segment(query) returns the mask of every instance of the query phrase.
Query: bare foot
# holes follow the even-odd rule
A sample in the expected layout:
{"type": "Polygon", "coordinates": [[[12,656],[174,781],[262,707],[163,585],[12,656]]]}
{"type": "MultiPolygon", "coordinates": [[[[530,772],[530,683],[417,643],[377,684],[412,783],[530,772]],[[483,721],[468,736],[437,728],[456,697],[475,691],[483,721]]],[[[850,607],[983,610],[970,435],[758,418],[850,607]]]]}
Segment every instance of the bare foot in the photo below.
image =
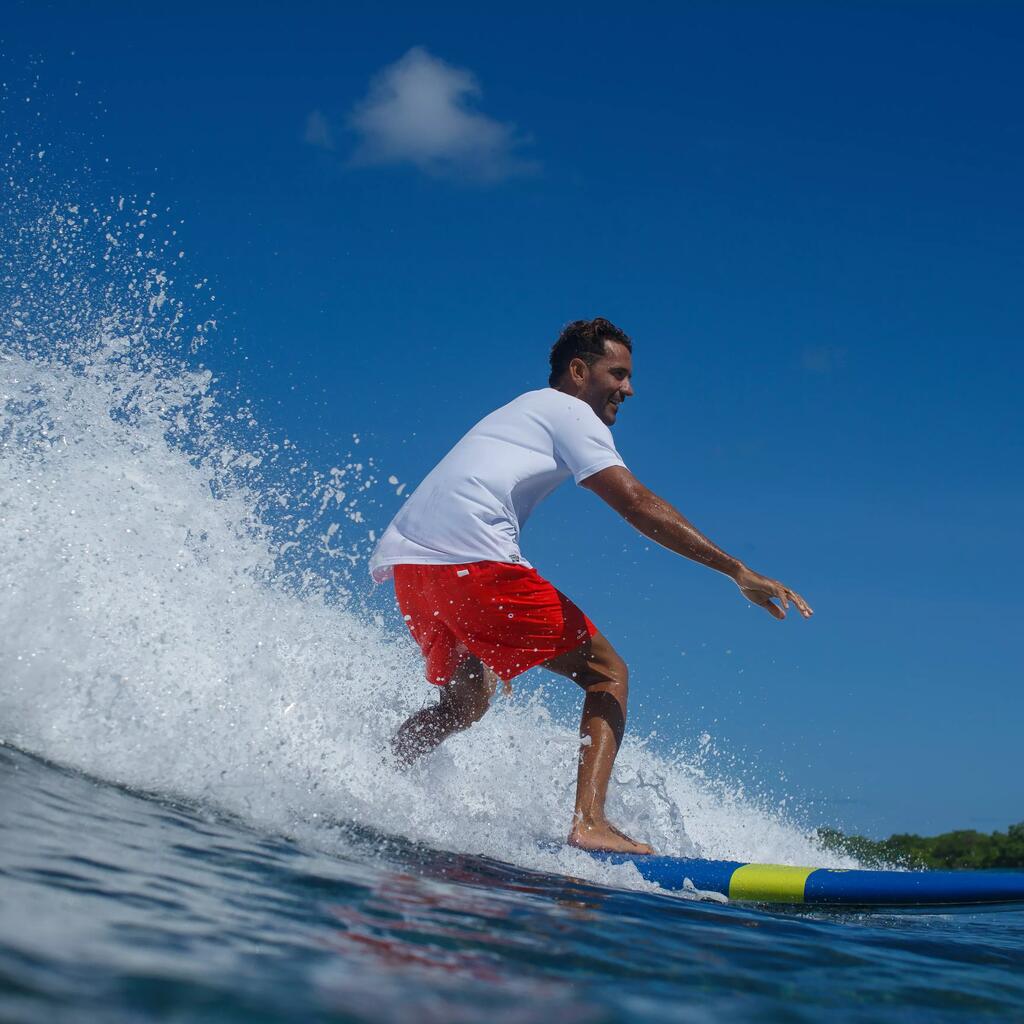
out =
{"type": "Polygon", "coordinates": [[[588,851],[597,852],[610,852],[643,855],[654,854],[653,848],[647,844],[635,841],[607,822],[585,824],[578,821],[573,827],[567,841],[569,845],[588,851]]]}

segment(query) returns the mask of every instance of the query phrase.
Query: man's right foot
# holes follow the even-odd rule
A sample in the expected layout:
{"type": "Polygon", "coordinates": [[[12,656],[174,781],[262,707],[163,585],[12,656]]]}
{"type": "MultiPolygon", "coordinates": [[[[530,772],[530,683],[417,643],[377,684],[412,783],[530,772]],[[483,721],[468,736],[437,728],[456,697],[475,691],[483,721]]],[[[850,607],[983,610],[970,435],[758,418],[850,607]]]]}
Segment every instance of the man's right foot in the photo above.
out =
{"type": "Polygon", "coordinates": [[[633,840],[607,822],[590,824],[578,823],[574,825],[567,841],[569,845],[591,852],[609,852],[642,855],[654,854],[653,848],[647,844],[633,840]]]}

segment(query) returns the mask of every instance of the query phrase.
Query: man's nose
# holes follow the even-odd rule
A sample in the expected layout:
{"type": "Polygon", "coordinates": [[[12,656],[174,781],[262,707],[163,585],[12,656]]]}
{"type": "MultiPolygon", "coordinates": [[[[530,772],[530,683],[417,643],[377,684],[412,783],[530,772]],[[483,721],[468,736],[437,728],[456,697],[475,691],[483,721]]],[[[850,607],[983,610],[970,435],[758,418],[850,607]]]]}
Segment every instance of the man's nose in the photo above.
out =
{"type": "Polygon", "coordinates": [[[623,395],[627,397],[631,397],[635,394],[631,379],[626,379],[620,389],[623,395]]]}

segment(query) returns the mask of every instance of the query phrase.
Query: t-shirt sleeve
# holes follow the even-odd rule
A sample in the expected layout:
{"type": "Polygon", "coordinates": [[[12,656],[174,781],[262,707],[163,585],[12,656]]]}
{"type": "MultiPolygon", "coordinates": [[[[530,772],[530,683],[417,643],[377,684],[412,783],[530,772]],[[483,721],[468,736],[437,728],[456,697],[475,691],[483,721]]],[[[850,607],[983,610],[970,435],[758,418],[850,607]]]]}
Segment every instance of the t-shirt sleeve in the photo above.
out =
{"type": "Polygon", "coordinates": [[[625,465],[615,447],[610,430],[585,403],[572,399],[573,406],[559,408],[553,418],[553,440],[556,454],[572,472],[576,485],[605,468],[625,465]]]}

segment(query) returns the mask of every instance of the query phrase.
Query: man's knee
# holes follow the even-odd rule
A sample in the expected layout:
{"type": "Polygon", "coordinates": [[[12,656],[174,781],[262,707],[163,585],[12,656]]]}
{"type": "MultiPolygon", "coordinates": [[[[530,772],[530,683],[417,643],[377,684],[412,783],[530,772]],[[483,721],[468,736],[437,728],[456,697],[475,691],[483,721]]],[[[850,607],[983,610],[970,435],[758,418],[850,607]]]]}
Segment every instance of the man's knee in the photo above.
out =
{"type": "Polygon", "coordinates": [[[624,706],[628,698],[629,688],[629,672],[627,663],[616,654],[614,659],[604,667],[603,672],[605,679],[602,688],[605,692],[613,693],[624,706]]]}
{"type": "Polygon", "coordinates": [[[488,710],[490,705],[491,694],[486,687],[474,687],[463,692],[460,704],[464,728],[480,720],[488,710]]]}
{"type": "Polygon", "coordinates": [[[570,679],[589,692],[605,692],[614,694],[624,707],[628,694],[629,672],[625,662],[601,633],[595,633],[588,643],[577,649],[549,660],[544,664],[547,668],[570,679]]]}
{"type": "Polygon", "coordinates": [[[625,707],[629,690],[629,670],[627,664],[606,641],[604,644],[592,651],[588,663],[587,677],[582,681],[582,685],[589,691],[612,693],[625,707]]]}
{"type": "Polygon", "coordinates": [[[454,727],[461,730],[467,728],[482,718],[488,710],[495,689],[493,675],[477,661],[473,663],[464,663],[455,677],[442,692],[441,699],[451,717],[454,727]]]}

